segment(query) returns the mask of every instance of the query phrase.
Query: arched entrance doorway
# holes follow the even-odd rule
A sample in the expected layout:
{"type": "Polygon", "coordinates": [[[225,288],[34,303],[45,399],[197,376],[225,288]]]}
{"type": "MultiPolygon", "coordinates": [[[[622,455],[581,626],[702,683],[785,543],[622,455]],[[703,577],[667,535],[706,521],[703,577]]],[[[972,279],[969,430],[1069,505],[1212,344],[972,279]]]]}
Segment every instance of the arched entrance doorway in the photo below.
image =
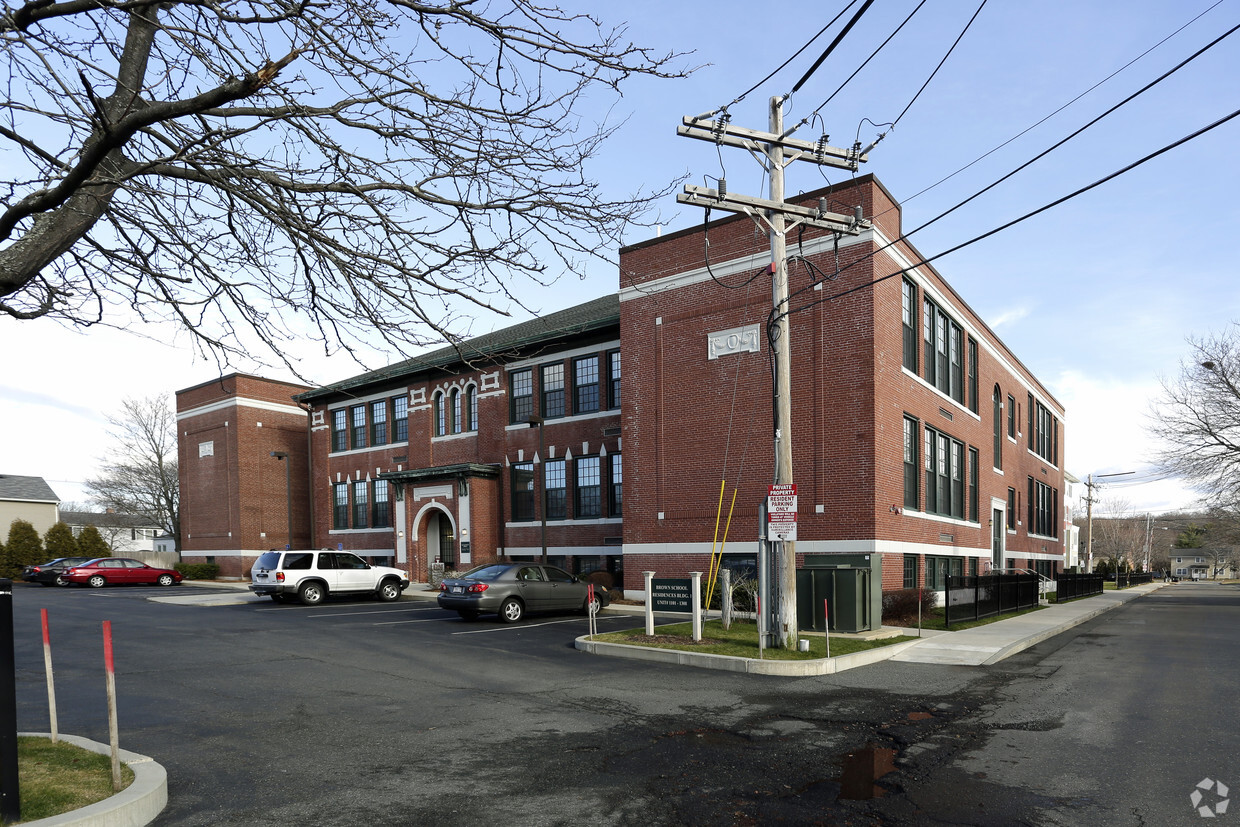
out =
{"type": "Polygon", "coordinates": [[[453,517],[448,511],[437,504],[428,504],[417,517],[415,535],[419,552],[417,556],[417,567],[420,571],[415,572],[415,576],[420,575],[425,582],[430,582],[430,573],[435,562],[442,562],[445,571],[455,569],[457,565],[457,533],[453,517]]]}

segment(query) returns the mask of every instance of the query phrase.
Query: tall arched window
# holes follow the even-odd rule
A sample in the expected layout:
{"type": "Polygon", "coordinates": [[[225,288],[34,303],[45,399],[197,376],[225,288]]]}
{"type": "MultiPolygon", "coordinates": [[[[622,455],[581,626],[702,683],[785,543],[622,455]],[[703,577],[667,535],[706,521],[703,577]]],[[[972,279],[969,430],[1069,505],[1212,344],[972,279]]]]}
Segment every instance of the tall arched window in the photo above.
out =
{"type": "Polygon", "coordinates": [[[1001,471],[1003,467],[1002,458],[1003,425],[1002,394],[1000,387],[996,383],[993,393],[993,467],[1001,471]]]}
{"type": "Polygon", "coordinates": [[[478,431],[477,408],[477,387],[471,384],[465,389],[466,430],[471,431],[478,431]]]}
{"type": "Polygon", "coordinates": [[[452,429],[453,433],[459,433],[463,431],[462,422],[461,393],[457,388],[451,391],[452,423],[452,429]]]}
{"type": "Polygon", "coordinates": [[[437,392],[434,397],[435,436],[443,436],[446,432],[446,421],[445,400],[442,392],[437,392]]]}

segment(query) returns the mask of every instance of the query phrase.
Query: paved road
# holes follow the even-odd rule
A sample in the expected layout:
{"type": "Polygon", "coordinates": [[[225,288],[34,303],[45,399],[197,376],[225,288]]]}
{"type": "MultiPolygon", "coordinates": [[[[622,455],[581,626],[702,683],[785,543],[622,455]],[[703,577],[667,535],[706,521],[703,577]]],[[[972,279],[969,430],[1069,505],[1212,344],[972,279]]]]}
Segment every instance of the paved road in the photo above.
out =
{"type": "MultiPolygon", "coordinates": [[[[151,603],[159,589],[15,589],[20,727],[44,730],[47,717],[38,609],[49,608],[62,730],[107,742],[100,621],[113,621],[123,746],[158,759],[169,769],[170,804],[159,825],[260,825],[296,822],[323,825],[471,825],[497,819],[513,824],[713,825],[728,824],[1189,824],[1198,822],[1187,796],[1205,775],[1240,785],[1234,688],[1240,590],[1187,583],[1150,595],[993,668],[888,663],[825,677],[794,679],[736,675],[593,657],[570,647],[586,623],[580,616],[536,617],[510,628],[486,619],[470,624],[425,603],[336,602],[313,608],[268,603],[207,607],[151,603]],[[864,771],[889,759],[894,770],[875,782],[864,771]]],[[[632,627],[634,618],[602,618],[603,628],[632,627]]]]}

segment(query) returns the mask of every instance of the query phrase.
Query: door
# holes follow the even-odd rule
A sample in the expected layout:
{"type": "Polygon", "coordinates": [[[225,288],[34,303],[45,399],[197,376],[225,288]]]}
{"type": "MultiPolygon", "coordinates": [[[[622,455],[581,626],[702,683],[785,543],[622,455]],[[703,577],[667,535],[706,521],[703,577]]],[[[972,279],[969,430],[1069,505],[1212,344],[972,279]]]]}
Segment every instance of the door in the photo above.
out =
{"type": "Polygon", "coordinates": [[[531,611],[542,611],[554,608],[553,597],[553,585],[545,579],[541,567],[532,565],[519,568],[517,575],[517,579],[520,585],[520,590],[527,609],[531,611]]]}
{"type": "Polygon", "coordinates": [[[1004,567],[1005,512],[998,508],[992,510],[992,568],[996,571],[1001,571],[1004,567]]]}
{"type": "Polygon", "coordinates": [[[343,592],[355,592],[370,591],[375,588],[374,577],[368,564],[355,554],[344,552],[335,552],[334,556],[335,560],[336,590],[343,592]]]}
{"type": "Polygon", "coordinates": [[[582,585],[576,582],[571,574],[557,567],[545,566],[543,570],[551,586],[551,599],[553,608],[570,610],[581,607],[585,600],[584,589],[582,585]]]}

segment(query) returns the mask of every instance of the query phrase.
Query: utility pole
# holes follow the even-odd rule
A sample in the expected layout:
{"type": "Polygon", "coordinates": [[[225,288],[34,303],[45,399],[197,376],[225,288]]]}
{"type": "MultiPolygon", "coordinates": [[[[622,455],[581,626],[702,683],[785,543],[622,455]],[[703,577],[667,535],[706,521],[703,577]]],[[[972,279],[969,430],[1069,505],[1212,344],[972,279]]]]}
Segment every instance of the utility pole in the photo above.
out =
{"type": "MultiPolygon", "coordinates": [[[[828,212],[825,198],[814,208],[785,203],[784,170],[792,161],[803,160],[854,171],[867,159],[859,144],[848,150],[828,145],[825,134],[817,143],[793,139],[784,133],[783,118],[784,96],[771,97],[769,105],[769,133],[731,126],[726,112],[717,120],[708,120],[719,112],[683,119],[677,134],[746,150],[764,163],[769,177],[769,199],[730,194],[722,178],[717,189],[686,185],[677,202],[745,214],[767,226],[771,252],[772,311],[766,332],[768,344],[773,349],[774,377],[773,427],[775,462],[774,485],[793,485],[791,422],[791,341],[788,274],[786,258],[786,231],[802,224],[856,236],[869,223],[862,220],[859,206],[852,216],[828,212]]],[[[795,533],[788,537],[767,537],[777,550],[778,568],[774,596],[762,595],[766,615],[776,618],[770,635],[782,648],[795,649],[797,644],[796,570],[795,533]]]]}
{"type": "MultiPolygon", "coordinates": [[[[1094,486],[1098,484],[1094,480],[1095,475],[1091,474],[1087,477],[1086,485],[1087,491],[1086,499],[1087,507],[1087,564],[1091,571],[1093,567],[1092,542],[1092,506],[1094,501],[1093,492],[1094,486]]],[[[1115,473],[1097,475],[1099,479],[1104,478],[1132,475],[1137,472],[1119,472],[1115,473]]],[[[1115,569],[1118,575],[1118,561],[1115,569]]]]}

